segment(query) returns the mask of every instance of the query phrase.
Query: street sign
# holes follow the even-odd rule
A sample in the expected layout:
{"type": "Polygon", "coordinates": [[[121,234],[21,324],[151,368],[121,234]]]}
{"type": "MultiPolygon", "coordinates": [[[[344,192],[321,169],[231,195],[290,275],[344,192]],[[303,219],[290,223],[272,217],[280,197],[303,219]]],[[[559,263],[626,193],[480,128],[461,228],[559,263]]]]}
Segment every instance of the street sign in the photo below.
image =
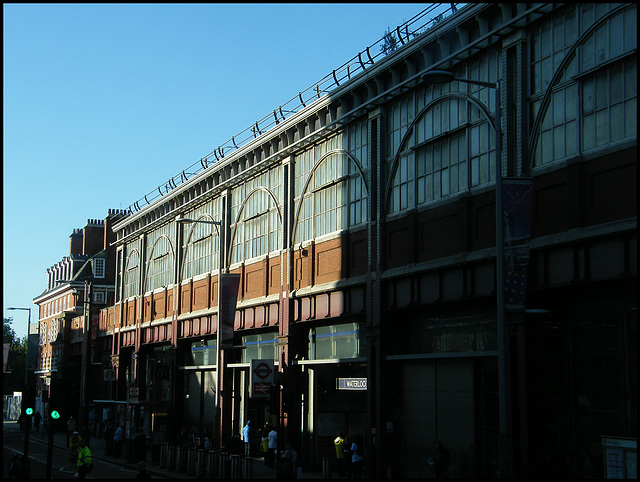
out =
{"type": "Polygon", "coordinates": [[[367,378],[337,378],[337,390],[362,390],[367,391],[367,378]]]}
{"type": "Polygon", "coordinates": [[[259,360],[251,360],[250,385],[250,396],[254,398],[268,398],[270,395],[270,388],[274,381],[274,361],[269,359],[259,360]]]}
{"type": "Polygon", "coordinates": [[[139,389],[138,387],[130,387],[129,390],[129,403],[138,403],[139,389]]]}

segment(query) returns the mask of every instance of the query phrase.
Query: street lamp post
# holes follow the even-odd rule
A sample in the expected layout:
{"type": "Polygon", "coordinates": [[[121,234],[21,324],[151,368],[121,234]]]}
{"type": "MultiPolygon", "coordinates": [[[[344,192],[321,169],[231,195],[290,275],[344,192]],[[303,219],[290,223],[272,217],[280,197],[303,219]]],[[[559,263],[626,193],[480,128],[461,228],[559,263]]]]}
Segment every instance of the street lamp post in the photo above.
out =
{"type": "MultiPolygon", "coordinates": [[[[28,386],[28,382],[29,342],[29,338],[31,314],[31,308],[13,307],[9,307],[8,310],[19,310],[28,312],[27,339],[26,353],[25,360],[25,377],[23,393],[23,401],[27,393],[28,386]]],[[[28,460],[29,439],[29,435],[31,423],[30,415],[23,413],[23,418],[25,426],[24,455],[24,457],[28,460]]]]}
{"type": "Polygon", "coordinates": [[[502,133],[501,126],[500,81],[488,82],[459,78],[449,71],[435,70],[426,73],[421,76],[423,80],[432,83],[443,83],[454,81],[491,88],[495,90],[495,126],[496,146],[495,157],[496,179],[495,199],[496,241],[496,302],[498,341],[498,370],[499,392],[499,424],[500,428],[499,449],[499,469],[501,477],[511,477],[511,460],[509,444],[510,432],[508,413],[507,373],[506,364],[506,339],[504,289],[504,220],[502,187],[503,183],[502,174],[502,133]]]}

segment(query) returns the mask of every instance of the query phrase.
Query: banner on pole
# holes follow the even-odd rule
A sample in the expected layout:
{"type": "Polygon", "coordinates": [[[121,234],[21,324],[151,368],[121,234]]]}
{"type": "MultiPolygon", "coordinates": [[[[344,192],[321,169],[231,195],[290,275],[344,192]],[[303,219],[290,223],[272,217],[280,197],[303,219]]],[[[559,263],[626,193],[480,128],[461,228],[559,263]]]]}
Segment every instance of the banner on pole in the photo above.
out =
{"type": "Polygon", "coordinates": [[[526,178],[504,178],[503,183],[503,205],[505,220],[505,238],[506,244],[505,248],[504,281],[505,308],[509,310],[520,310],[524,308],[526,295],[527,277],[532,229],[533,199],[533,180],[526,178]]]}
{"type": "Polygon", "coordinates": [[[238,292],[240,280],[240,274],[222,274],[220,277],[220,292],[219,309],[218,318],[219,316],[220,341],[222,345],[228,344],[233,342],[234,323],[238,292]]]}

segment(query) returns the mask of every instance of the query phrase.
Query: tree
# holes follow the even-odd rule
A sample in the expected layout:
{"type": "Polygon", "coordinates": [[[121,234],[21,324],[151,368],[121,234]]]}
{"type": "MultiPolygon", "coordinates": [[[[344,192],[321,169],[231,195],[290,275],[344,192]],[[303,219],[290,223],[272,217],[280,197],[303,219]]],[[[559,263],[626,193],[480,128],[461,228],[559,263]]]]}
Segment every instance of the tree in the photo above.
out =
{"type": "Polygon", "coordinates": [[[384,53],[385,56],[397,49],[398,45],[398,41],[393,33],[388,28],[383,36],[384,44],[380,47],[380,51],[384,53]]]}
{"type": "Polygon", "coordinates": [[[7,363],[7,371],[3,376],[3,394],[10,395],[15,391],[22,391],[24,383],[24,378],[26,366],[27,344],[27,336],[23,337],[23,339],[19,339],[11,325],[14,318],[3,318],[3,343],[8,343],[10,347],[7,363]]]}

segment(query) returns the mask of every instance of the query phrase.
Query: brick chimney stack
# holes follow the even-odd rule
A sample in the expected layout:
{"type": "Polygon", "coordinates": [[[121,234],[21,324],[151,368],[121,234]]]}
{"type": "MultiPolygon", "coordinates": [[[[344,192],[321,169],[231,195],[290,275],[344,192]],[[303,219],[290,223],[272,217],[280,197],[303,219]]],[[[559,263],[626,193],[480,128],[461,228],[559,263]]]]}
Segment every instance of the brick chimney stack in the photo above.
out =
{"type": "Polygon", "coordinates": [[[72,234],[70,236],[70,255],[81,255],[83,251],[83,233],[81,229],[74,229],[72,234]]]}
{"type": "Polygon", "coordinates": [[[88,219],[87,224],[83,230],[83,255],[92,256],[104,249],[104,220],[88,219]]]}

